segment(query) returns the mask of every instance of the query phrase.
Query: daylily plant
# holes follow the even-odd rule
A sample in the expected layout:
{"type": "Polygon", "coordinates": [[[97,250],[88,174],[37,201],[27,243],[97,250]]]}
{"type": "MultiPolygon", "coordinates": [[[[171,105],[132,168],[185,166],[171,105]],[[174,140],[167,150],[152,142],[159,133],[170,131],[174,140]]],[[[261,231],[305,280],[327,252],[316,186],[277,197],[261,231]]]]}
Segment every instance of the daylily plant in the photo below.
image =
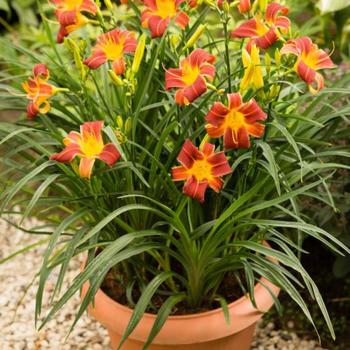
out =
{"type": "Polygon", "coordinates": [[[86,266],[44,319],[44,323],[53,318],[60,307],[86,283],[91,284],[77,317],[88,307],[105,277],[115,279],[123,296],[117,301],[135,309],[124,338],[131,334],[143,312],[161,310],[152,328],[149,344],[158,332],[167,316],[179,309],[193,312],[215,309],[220,303],[224,308],[234,300],[222,289],[226,276],[254,301],[254,285],[266,279],[281,288],[295,300],[310,320],[310,312],[296,286],[302,284],[319,305],[331,330],[331,323],[316,286],[301,264],[302,243],[306,235],[318,239],[336,252],[348,251],[342,243],[322,229],[313,225],[302,207],[309,197],[329,203],[335,211],[329,180],[335,169],[344,167],[332,158],[346,154],[343,149],[329,147],[336,138],[333,134],[345,112],[334,104],[337,95],[349,91],[338,87],[315,101],[314,95],[326,85],[321,70],[335,67],[329,53],[316,45],[310,38],[298,36],[288,17],[288,8],[277,1],[177,0],[109,1],[77,0],[52,0],[50,10],[43,6],[44,33],[56,32],[59,44],[55,48],[50,35],[32,55],[27,47],[18,49],[20,59],[14,60],[17,44],[9,43],[11,50],[5,50],[1,86],[8,84],[7,93],[0,94],[0,108],[23,110],[25,97],[17,92],[21,82],[29,103],[27,107],[28,120],[21,120],[14,124],[0,124],[1,147],[5,147],[0,180],[3,184],[0,211],[17,215],[24,206],[25,217],[32,213],[49,222],[44,231],[42,227],[29,231],[40,234],[44,232],[49,243],[39,275],[36,317],[39,321],[45,283],[51,272],[61,264],[54,300],[71,257],[83,253],[87,255],[86,266]],[[34,75],[23,82],[22,74],[34,75]],[[53,11],[57,20],[48,20],[53,11]],[[28,64],[35,69],[28,74],[28,64]]]}

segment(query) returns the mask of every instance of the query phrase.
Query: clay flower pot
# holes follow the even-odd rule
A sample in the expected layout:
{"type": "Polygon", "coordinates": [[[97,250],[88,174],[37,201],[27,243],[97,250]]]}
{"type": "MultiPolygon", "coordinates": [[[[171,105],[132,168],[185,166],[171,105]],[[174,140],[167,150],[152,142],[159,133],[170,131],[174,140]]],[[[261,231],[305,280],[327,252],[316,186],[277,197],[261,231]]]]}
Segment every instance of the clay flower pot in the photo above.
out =
{"type": "MultiPolygon", "coordinates": [[[[257,305],[260,311],[254,308],[248,296],[244,296],[229,305],[231,324],[227,326],[222,309],[195,314],[182,316],[170,316],[154,340],[149,350],[246,350],[250,349],[254,331],[257,322],[272,306],[274,302],[270,294],[264,286],[258,283],[255,287],[255,297],[257,305]]],[[[114,301],[100,289],[95,296],[95,304],[89,306],[89,314],[105,326],[109,333],[113,350],[117,349],[122,335],[126,328],[132,314],[133,310],[114,301]]],[[[149,334],[155,319],[155,315],[145,313],[140,322],[122,348],[124,350],[141,350],[149,334]]],[[[261,281],[277,296],[280,289],[262,277],[261,281]]],[[[82,298],[86,293],[88,284],[85,284],[82,290],[82,298]]]]}

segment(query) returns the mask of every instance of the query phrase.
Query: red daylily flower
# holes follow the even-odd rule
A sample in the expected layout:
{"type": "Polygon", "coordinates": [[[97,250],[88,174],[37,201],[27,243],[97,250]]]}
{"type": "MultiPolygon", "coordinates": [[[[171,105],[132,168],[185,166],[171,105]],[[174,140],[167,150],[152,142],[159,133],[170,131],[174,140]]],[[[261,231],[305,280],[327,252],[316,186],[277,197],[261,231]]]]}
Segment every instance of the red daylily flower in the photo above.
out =
{"type": "Polygon", "coordinates": [[[202,49],[196,49],[186,58],[180,62],[180,68],[171,68],[166,71],[165,79],[166,83],[166,89],[179,88],[176,92],[175,97],[176,103],[180,105],[187,105],[192,102],[207,91],[207,86],[206,79],[213,81],[215,74],[215,68],[213,64],[215,61],[215,57],[202,49]]]}
{"type": "Polygon", "coordinates": [[[290,40],[285,44],[281,50],[281,54],[293,54],[298,57],[294,67],[299,76],[308,84],[310,92],[314,94],[321,90],[324,86],[324,77],[316,71],[320,69],[334,68],[335,66],[327,53],[316,45],[312,41],[309,37],[301,37],[301,38],[290,40]],[[315,82],[316,84],[316,88],[312,87],[315,82]]]}
{"type": "Polygon", "coordinates": [[[93,15],[96,15],[98,8],[93,0],[50,0],[56,6],[55,13],[57,19],[60,24],[60,28],[59,32],[57,36],[57,42],[62,43],[65,36],[68,36],[72,32],[78,29],[87,23],[88,19],[84,16],[83,16],[81,12],[87,12],[93,15]]]}
{"type": "Polygon", "coordinates": [[[284,15],[288,14],[289,10],[285,7],[275,2],[268,4],[264,20],[261,13],[257,14],[254,18],[247,20],[231,33],[231,36],[235,38],[251,38],[247,45],[248,52],[253,44],[260,48],[266,49],[275,43],[280,37],[280,31],[287,32],[290,26],[290,21],[287,17],[278,15],[281,13],[284,15]]]}
{"type": "Polygon", "coordinates": [[[73,131],[70,132],[64,140],[66,148],[62,151],[60,153],[54,154],[50,157],[51,160],[55,160],[59,162],[70,162],[77,156],[80,158],[79,173],[81,177],[90,178],[91,176],[93,166],[96,159],[100,159],[110,167],[116,163],[120,157],[120,154],[116,147],[112,143],[104,144],[101,133],[104,123],[103,121],[95,121],[93,122],[85,122],[80,128],[80,133],[73,131]]]}
{"type": "Polygon", "coordinates": [[[137,43],[135,37],[135,33],[125,30],[115,29],[107,33],[100,35],[94,48],[92,56],[85,60],[84,63],[92,69],[96,69],[107,61],[112,61],[113,71],[118,75],[122,75],[125,71],[125,63],[124,54],[130,53],[134,53],[136,49],[137,43]]]}
{"type": "Polygon", "coordinates": [[[229,103],[228,107],[220,102],[216,102],[212,107],[206,117],[209,124],[206,125],[207,132],[210,137],[215,138],[224,137],[224,144],[225,149],[250,148],[250,141],[249,136],[260,137],[263,135],[265,126],[257,122],[265,120],[267,116],[259,106],[254,99],[244,103],[240,94],[238,93],[227,94],[229,103]]]}
{"type": "Polygon", "coordinates": [[[31,101],[27,106],[27,114],[29,119],[33,119],[38,113],[46,114],[50,110],[51,106],[47,100],[59,90],[54,86],[47,83],[49,76],[49,72],[45,64],[36,64],[33,69],[33,73],[34,77],[30,78],[26,81],[21,84],[26,93],[26,97],[31,101]]]}
{"type": "Polygon", "coordinates": [[[219,192],[221,190],[223,183],[221,177],[232,172],[232,170],[224,153],[222,152],[214,153],[215,146],[209,143],[205,143],[201,152],[196,148],[190,140],[186,140],[177,158],[177,159],[182,165],[172,168],[172,177],[173,181],[186,181],[183,188],[184,193],[200,202],[204,202],[205,193],[208,186],[212,188],[215,192],[219,192]]]}
{"type": "Polygon", "coordinates": [[[179,6],[186,0],[143,0],[146,9],[142,12],[141,17],[142,26],[149,29],[151,32],[152,38],[161,37],[164,33],[171,20],[174,18],[176,23],[180,28],[185,29],[189,21],[189,17],[183,11],[179,10],[179,6]]]}

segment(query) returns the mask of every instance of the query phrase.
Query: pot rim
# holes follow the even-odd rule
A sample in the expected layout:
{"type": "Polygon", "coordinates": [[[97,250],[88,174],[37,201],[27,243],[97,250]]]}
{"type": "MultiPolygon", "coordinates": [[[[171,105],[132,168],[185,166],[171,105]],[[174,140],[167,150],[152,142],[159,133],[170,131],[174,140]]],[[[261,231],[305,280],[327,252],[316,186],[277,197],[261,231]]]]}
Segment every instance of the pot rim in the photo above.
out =
{"type": "MultiPolygon", "coordinates": [[[[167,320],[174,320],[191,319],[200,318],[204,317],[209,316],[223,312],[221,307],[212,310],[201,312],[189,314],[181,315],[172,315],[168,316],[167,320]]],[[[109,296],[100,288],[96,294],[98,294],[109,304],[113,305],[117,304],[119,308],[132,313],[134,309],[127,306],[116,301],[109,296]]],[[[263,284],[268,286],[272,291],[277,288],[278,290],[276,297],[279,293],[279,288],[277,287],[265,278],[261,278],[256,284],[254,288],[254,295],[260,294],[262,289],[266,290],[263,284]]],[[[234,307],[243,303],[247,303],[251,304],[251,301],[248,293],[243,295],[238,299],[228,304],[228,309],[234,308],[234,307]]],[[[155,321],[157,314],[145,312],[142,317],[149,318],[155,321]]],[[[268,310],[262,310],[263,313],[268,310]]],[[[260,311],[256,308],[257,312],[260,311]]]]}
{"type": "MultiPolygon", "coordinates": [[[[264,312],[268,311],[274,303],[274,298],[271,296],[270,291],[277,297],[281,289],[268,280],[263,277],[256,283],[254,290],[254,295],[258,309],[253,306],[248,293],[228,305],[228,310],[231,322],[227,324],[221,307],[213,310],[193,314],[169,316],[161,329],[153,341],[153,344],[164,345],[181,345],[210,342],[236,334],[253,325],[262,317],[264,312]]],[[[110,334],[116,334],[121,337],[126,329],[130,319],[134,310],[115,301],[100,289],[95,294],[94,304],[89,304],[89,313],[109,330],[110,334]]],[[[139,323],[128,338],[133,341],[144,343],[147,339],[149,335],[157,315],[149,313],[144,313],[139,323]]],[[[82,292],[82,298],[86,293],[89,286],[88,281],[83,285],[82,292]]],[[[277,260],[270,257],[271,261],[278,264],[277,260]]]]}

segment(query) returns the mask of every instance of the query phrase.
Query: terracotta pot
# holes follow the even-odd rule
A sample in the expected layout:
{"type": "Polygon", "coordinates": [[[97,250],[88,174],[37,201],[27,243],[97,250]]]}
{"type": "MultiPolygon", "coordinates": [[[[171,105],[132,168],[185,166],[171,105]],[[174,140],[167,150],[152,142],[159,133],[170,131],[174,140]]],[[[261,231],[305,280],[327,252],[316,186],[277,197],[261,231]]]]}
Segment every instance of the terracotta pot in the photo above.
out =
{"type": "MultiPolygon", "coordinates": [[[[227,326],[221,309],[196,314],[181,316],[170,316],[150,346],[149,350],[249,350],[257,321],[263,316],[263,312],[257,311],[250,302],[249,297],[245,296],[228,305],[231,319],[231,324],[227,326]]],[[[104,325],[109,333],[113,350],[117,349],[122,335],[127,326],[133,311],[127,307],[116,302],[106,295],[103,291],[99,290],[95,297],[95,304],[89,306],[89,314],[104,325]]],[[[149,334],[155,319],[155,315],[145,313],[141,320],[122,348],[124,350],[141,350],[149,334]]],[[[255,289],[255,298],[259,310],[266,312],[273,306],[273,299],[268,291],[260,284],[256,284],[255,289]]],[[[280,289],[262,277],[261,281],[277,296],[280,289]]],[[[82,298],[87,293],[88,283],[82,289],[82,298]]]]}

